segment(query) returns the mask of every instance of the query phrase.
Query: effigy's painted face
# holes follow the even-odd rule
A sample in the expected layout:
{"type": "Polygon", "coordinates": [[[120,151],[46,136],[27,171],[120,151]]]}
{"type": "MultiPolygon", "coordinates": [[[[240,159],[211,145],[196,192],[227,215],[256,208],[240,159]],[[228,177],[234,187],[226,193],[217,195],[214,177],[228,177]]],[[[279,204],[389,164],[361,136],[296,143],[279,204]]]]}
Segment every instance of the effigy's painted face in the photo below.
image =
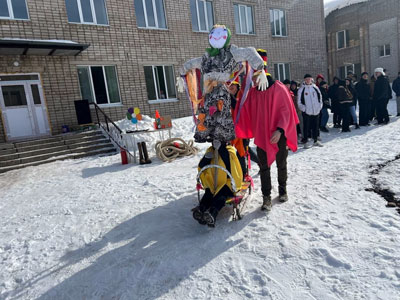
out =
{"type": "Polygon", "coordinates": [[[214,48],[219,49],[223,48],[225,44],[228,37],[228,30],[224,28],[219,27],[211,30],[209,34],[209,41],[210,45],[214,48]]]}

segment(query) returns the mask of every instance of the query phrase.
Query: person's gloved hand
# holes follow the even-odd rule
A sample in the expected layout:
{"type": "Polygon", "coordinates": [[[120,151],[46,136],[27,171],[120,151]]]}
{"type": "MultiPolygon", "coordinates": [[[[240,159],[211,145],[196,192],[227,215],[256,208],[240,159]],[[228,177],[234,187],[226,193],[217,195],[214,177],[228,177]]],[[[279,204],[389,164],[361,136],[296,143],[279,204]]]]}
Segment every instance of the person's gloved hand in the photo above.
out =
{"type": "Polygon", "coordinates": [[[258,90],[263,91],[265,91],[268,87],[268,80],[265,72],[263,68],[257,78],[256,83],[258,87],[258,90]]]}
{"type": "Polygon", "coordinates": [[[183,93],[184,91],[184,81],[182,77],[177,77],[176,80],[176,86],[179,93],[183,93]]]}

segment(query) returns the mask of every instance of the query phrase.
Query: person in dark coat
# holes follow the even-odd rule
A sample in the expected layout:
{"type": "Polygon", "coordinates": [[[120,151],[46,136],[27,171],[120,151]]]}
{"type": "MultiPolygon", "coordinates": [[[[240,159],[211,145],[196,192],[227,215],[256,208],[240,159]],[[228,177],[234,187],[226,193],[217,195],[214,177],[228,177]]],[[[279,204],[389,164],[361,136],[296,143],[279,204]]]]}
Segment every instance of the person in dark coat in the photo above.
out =
{"type": "Polygon", "coordinates": [[[333,113],[333,120],[334,128],[340,128],[341,126],[341,122],[340,105],[337,98],[337,90],[339,86],[339,82],[340,80],[336,75],[333,79],[333,84],[329,87],[328,91],[328,95],[331,100],[331,109],[333,113]]]}
{"type": "Polygon", "coordinates": [[[355,88],[357,92],[358,97],[359,109],[359,125],[362,126],[369,126],[369,117],[371,108],[371,102],[370,85],[368,82],[369,76],[367,72],[363,72],[361,78],[361,80],[356,84],[355,88]]]}
{"type": "Polygon", "coordinates": [[[396,95],[397,111],[397,117],[399,117],[400,115],[400,73],[399,71],[397,79],[394,80],[392,86],[392,88],[396,95]]]}
{"type": "MultiPolygon", "coordinates": [[[[297,124],[297,133],[298,137],[302,136],[303,121],[302,114],[298,107],[297,103],[297,101],[295,107],[299,120],[300,124],[297,124]]],[[[298,84],[296,81],[292,80],[290,83],[290,91],[292,91],[294,95],[295,99],[297,99],[298,89],[298,84]]]]}
{"type": "Polygon", "coordinates": [[[348,90],[351,94],[352,96],[352,100],[353,100],[349,108],[352,121],[352,124],[354,124],[356,129],[358,129],[360,128],[358,124],[356,111],[357,99],[357,93],[352,83],[352,79],[350,78],[346,78],[345,81],[345,85],[348,90]]]}
{"type": "Polygon", "coordinates": [[[340,80],[339,85],[336,92],[336,98],[339,104],[340,112],[342,119],[342,132],[350,132],[350,127],[349,129],[350,121],[350,106],[352,105],[353,101],[353,96],[350,91],[346,85],[344,81],[340,80]]]}
{"type": "Polygon", "coordinates": [[[328,93],[328,86],[326,82],[325,81],[321,81],[319,87],[322,97],[323,105],[320,116],[320,131],[324,132],[328,132],[330,131],[326,128],[329,117],[328,108],[330,108],[330,101],[328,93]]]}
{"type": "Polygon", "coordinates": [[[382,68],[376,68],[374,72],[375,73],[376,81],[374,87],[373,100],[376,106],[377,119],[378,123],[376,124],[387,124],[389,121],[389,116],[388,112],[387,107],[388,102],[391,97],[391,88],[389,83],[385,76],[385,74],[382,68]]]}

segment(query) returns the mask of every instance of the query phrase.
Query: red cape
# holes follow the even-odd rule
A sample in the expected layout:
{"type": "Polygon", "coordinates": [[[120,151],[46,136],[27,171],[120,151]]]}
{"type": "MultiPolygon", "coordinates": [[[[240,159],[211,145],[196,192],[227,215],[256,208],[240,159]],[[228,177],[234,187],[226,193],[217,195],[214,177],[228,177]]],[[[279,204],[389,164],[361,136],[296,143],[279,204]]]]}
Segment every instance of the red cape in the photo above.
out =
{"type": "MultiPolygon", "coordinates": [[[[240,112],[240,116],[238,122],[235,127],[236,136],[239,138],[254,138],[254,143],[267,153],[268,167],[275,161],[278,150],[278,144],[271,144],[270,140],[274,131],[276,131],[278,127],[284,130],[287,141],[288,148],[294,152],[297,151],[297,133],[296,126],[299,122],[298,117],[292,99],[286,86],[279,81],[275,81],[274,84],[265,91],[258,91],[257,88],[251,88],[249,92],[246,100],[240,112]]],[[[240,105],[237,102],[235,116],[240,105]]]]}

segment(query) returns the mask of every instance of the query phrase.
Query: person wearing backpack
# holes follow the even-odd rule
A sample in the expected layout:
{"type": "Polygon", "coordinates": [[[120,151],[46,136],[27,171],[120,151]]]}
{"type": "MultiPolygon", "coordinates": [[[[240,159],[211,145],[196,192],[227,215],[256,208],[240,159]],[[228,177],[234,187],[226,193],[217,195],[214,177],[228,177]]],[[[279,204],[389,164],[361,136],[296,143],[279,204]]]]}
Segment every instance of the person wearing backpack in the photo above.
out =
{"type": "MultiPolygon", "coordinates": [[[[313,82],[313,77],[309,74],[304,75],[304,81],[301,86],[298,92],[298,97],[297,101],[299,109],[302,111],[303,119],[303,132],[306,133],[310,130],[314,141],[314,146],[323,147],[322,143],[318,141],[319,115],[323,105],[323,102],[321,93],[317,86],[313,82]]],[[[304,148],[309,148],[312,146],[308,142],[308,138],[306,134],[304,134],[302,142],[306,143],[305,144],[304,148]]]]}

